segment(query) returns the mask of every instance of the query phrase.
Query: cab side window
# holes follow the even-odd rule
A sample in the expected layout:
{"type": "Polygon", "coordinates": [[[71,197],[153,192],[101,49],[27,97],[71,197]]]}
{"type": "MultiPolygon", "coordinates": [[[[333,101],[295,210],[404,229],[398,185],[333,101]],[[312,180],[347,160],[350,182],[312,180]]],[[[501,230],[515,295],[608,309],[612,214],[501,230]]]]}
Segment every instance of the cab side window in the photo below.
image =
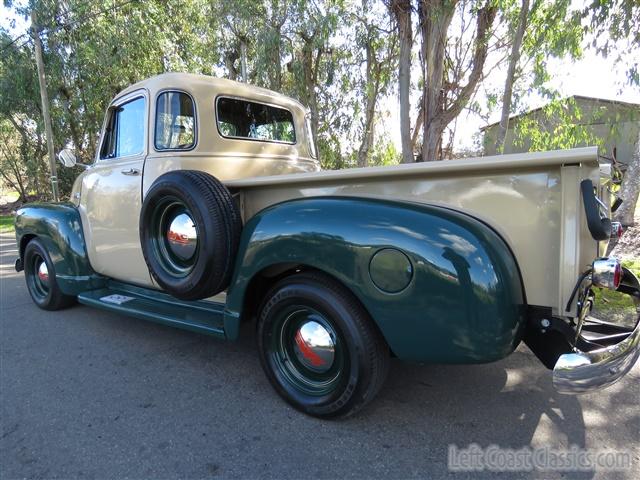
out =
{"type": "Polygon", "coordinates": [[[101,149],[101,158],[106,159],[125,157],[142,154],[144,150],[145,104],[145,100],[142,96],[121,105],[111,109],[110,116],[107,125],[101,149]]]}
{"type": "Polygon", "coordinates": [[[192,148],[195,144],[195,110],[192,98],[184,92],[171,91],[160,94],[157,99],[156,108],[155,130],[154,143],[156,150],[187,150],[192,148]]]}

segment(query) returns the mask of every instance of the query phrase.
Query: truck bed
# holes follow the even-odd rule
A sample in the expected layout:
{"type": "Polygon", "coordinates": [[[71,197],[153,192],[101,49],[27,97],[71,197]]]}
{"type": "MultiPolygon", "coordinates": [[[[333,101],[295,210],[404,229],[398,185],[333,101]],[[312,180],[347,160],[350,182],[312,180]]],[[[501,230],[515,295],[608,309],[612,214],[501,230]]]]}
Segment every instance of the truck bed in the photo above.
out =
{"type": "Polygon", "coordinates": [[[599,181],[599,166],[596,146],[560,151],[495,156],[436,162],[406,164],[388,167],[376,167],[247,178],[224,182],[233,191],[239,193],[244,220],[270,205],[295,198],[318,196],[363,196],[442,205],[465,212],[488,223],[507,241],[515,255],[523,278],[528,304],[549,307],[558,315],[566,314],[564,308],[577,277],[597,255],[598,246],[587,230],[579,189],[580,180],[590,177],[596,186],[599,181]]]}

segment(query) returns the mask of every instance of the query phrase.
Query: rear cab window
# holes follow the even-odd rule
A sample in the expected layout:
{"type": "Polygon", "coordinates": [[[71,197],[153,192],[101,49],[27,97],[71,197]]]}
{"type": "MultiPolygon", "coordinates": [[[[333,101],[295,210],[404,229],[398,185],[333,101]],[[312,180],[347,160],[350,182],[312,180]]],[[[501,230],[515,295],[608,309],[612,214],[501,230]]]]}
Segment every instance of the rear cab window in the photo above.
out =
{"type": "Polygon", "coordinates": [[[242,99],[221,96],[216,99],[217,128],[221,136],[228,138],[291,144],[296,144],[296,133],[292,113],[285,108],[242,99]]]}
{"type": "Polygon", "coordinates": [[[168,150],[188,150],[194,148],[196,141],[196,133],[195,106],[192,97],[186,93],[181,91],[165,91],[158,95],[156,103],[156,112],[154,136],[154,148],[159,151],[168,150]]]}

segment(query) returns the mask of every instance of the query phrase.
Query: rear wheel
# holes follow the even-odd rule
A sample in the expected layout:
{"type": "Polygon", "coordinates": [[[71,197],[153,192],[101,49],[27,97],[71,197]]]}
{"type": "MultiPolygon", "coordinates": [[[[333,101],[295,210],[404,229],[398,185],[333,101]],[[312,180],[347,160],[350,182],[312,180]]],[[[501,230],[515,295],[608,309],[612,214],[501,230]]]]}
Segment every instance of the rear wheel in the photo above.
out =
{"type": "Polygon", "coordinates": [[[44,245],[39,239],[35,238],[28,243],[25,249],[24,256],[24,266],[25,278],[30,295],[36,305],[45,310],[58,310],[69,306],[75,303],[75,297],[63,294],[56,280],[54,266],[44,245]]]}
{"type": "Polygon", "coordinates": [[[258,340],[261,362],[267,376],[278,393],[294,407],[306,413],[320,417],[348,416],[354,413],[373,399],[383,384],[388,368],[389,353],[385,341],[360,303],[353,295],[328,276],[316,273],[304,273],[292,276],[281,281],[271,290],[261,308],[258,325],[258,340]]]}

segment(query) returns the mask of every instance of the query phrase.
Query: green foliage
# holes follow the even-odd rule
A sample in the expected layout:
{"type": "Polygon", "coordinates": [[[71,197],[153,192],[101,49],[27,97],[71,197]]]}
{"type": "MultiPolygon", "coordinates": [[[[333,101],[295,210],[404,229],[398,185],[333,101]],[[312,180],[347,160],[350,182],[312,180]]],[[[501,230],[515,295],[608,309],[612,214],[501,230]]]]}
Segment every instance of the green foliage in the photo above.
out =
{"type": "Polygon", "coordinates": [[[12,233],[14,230],[14,216],[12,215],[0,215],[0,232],[1,234],[12,233]]]}
{"type": "Polygon", "coordinates": [[[640,258],[629,258],[631,259],[626,259],[622,261],[623,266],[627,267],[630,270],[638,277],[640,278],[640,258]]]}
{"type": "Polygon", "coordinates": [[[371,157],[370,165],[375,166],[385,166],[396,165],[401,162],[401,153],[394,144],[387,139],[381,137],[376,143],[372,152],[371,157]]]}
{"type": "MultiPolygon", "coordinates": [[[[28,19],[32,8],[36,11],[43,45],[56,151],[66,147],[73,147],[80,162],[91,163],[96,154],[97,140],[106,107],[114,95],[129,85],[150,76],[169,71],[183,71],[224,76],[240,80],[244,60],[249,83],[274,89],[298,99],[311,109],[313,130],[326,168],[343,168],[350,163],[343,157],[344,143],[359,135],[354,126],[363,112],[359,107],[363,85],[354,66],[358,54],[345,47],[355,36],[355,27],[339,20],[358,14],[359,8],[339,0],[317,2],[302,0],[226,1],[192,0],[183,2],[110,0],[53,2],[37,0],[25,7],[13,7],[14,11],[28,19]]],[[[10,159],[18,152],[21,178],[36,195],[46,198],[48,190],[48,169],[38,86],[32,42],[12,42],[9,33],[1,31],[0,44],[7,46],[0,61],[0,89],[13,95],[2,95],[0,102],[0,121],[5,129],[14,129],[10,159]]],[[[59,168],[61,192],[68,193],[77,171],[59,168]]],[[[390,73],[388,69],[378,73],[385,88],[389,85],[390,73]]],[[[380,31],[378,37],[385,40],[387,35],[380,31]]]]}
{"type": "Polygon", "coordinates": [[[596,119],[597,113],[590,115],[590,118],[583,118],[584,113],[574,99],[554,100],[538,111],[519,118],[515,122],[515,135],[514,144],[529,151],[539,151],[565,149],[588,145],[596,145],[602,148],[606,139],[602,137],[595,135],[589,124],[596,119]]]}
{"type": "MultiPolygon", "coordinates": [[[[585,39],[589,30],[583,26],[581,13],[571,0],[531,0],[520,56],[515,73],[511,105],[511,114],[529,107],[521,101],[532,94],[541,96],[552,101],[559,101],[560,93],[548,86],[554,72],[549,70],[549,62],[554,59],[565,59],[571,61],[581,58],[583,54],[585,39]]],[[[500,29],[508,38],[517,27],[521,5],[520,0],[503,0],[499,3],[501,14],[500,29]]],[[[500,100],[503,94],[502,90],[488,91],[484,108],[488,115],[502,108],[500,100]]],[[[505,46],[510,48],[510,42],[505,46]]]]}

